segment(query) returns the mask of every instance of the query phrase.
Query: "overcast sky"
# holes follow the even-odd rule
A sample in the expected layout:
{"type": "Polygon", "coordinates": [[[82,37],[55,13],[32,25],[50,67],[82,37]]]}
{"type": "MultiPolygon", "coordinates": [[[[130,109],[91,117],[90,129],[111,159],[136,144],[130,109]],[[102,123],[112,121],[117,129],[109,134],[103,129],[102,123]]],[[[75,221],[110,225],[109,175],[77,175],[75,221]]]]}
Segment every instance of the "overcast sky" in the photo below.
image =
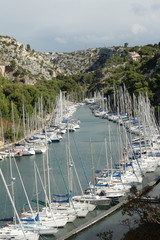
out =
{"type": "Polygon", "coordinates": [[[0,0],[0,35],[10,36],[16,39],[25,45],[30,44],[31,48],[37,51],[48,52],[67,52],[96,47],[123,46],[126,41],[130,46],[152,44],[160,42],[160,0],[0,0]]]}

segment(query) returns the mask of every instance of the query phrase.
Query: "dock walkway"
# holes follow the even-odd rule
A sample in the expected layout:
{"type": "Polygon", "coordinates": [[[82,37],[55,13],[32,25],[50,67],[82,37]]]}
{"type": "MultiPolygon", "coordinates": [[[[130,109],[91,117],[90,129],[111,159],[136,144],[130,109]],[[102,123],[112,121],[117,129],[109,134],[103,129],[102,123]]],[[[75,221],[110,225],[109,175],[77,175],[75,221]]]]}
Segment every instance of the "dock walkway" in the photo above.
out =
{"type": "Polygon", "coordinates": [[[143,197],[143,199],[142,197],[140,201],[142,202],[155,203],[159,204],[160,202],[160,198],[154,197],[143,197]]]}
{"type": "MultiPolygon", "coordinates": [[[[97,216],[93,218],[87,222],[83,224],[69,232],[64,236],[58,238],[57,240],[65,240],[71,237],[90,227],[103,219],[108,216],[120,209],[120,208],[130,200],[126,199],[124,200],[112,207],[107,210],[106,210],[97,216]]],[[[141,190],[139,193],[140,197],[141,196],[146,193],[146,192],[151,190],[154,186],[160,182],[160,176],[149,183],[145,186],[141,190]]]]}
{"type": "Polygon", "coordinates": [[[123,200],[123,201],[110,208],[97,216],[93,218],[87,222],[83,224],[69,232],[64,236],[57,239],[58,240],[64,240],[69,238],[90,227],[106,217],[113,213],[117,210],[119,210],[122,206],[124,204],[128,202],[128,200],[123,200]]]}

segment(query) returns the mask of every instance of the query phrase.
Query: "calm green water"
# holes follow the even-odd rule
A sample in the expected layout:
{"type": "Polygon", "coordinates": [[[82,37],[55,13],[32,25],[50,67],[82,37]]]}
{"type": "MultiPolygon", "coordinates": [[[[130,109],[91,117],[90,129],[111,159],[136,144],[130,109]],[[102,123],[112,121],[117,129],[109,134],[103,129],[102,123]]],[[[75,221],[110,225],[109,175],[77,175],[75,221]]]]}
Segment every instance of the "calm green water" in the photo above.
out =
{"type": "MultiPolygon", "coordinates": [[[[71,154],[82,185],[83,190],[87,187],[87,183],[91,180],[92,171],[91,170],[92,166],[91,161],[91,151],[93,156],[95,170],[98,169],[102,169],[106,167],[106,157],[104,140],[106,137],[107,147],[108,159],[113,159],[113,162],[118,162],[121,144],[120,145],[119,130],[116,124],[103,119],[95,118],[87,106],[83,106],[78,108],[76,112],[73,116],[73,118],[80,119],[81,123],[81,128],[75,132],[69,134],[71,154]]],[[[66,193],[67,177],[67,168],[66,145],[68,142],[67,133],[60,143],[53,143],[49,145],[49,162],[51,186],[51,193],[66,193]]],[[[43,162],[46,162],[46,155],[38,154],[31,157],[22,157],[16,160],[20,172],[22,176],[29,199],[35,198],[34,160],[36,163],[43,180],[43,162]]],[[[98,240],[97,233],[109,229],[114,231],[114,235],[113,239],[116,240],[121,239],[122,235],[127,229],[120,224],[122,219],[121,212],[117,212],[109,217],[90,228],[84,231],[73,238],[77,240],[86,239],[98,240]]],[[[16,206],[19,213],[23,208],[27,208],[27,202],[13,161],[12,159],[13,176],[17,179],[14,181],[15,197],[16,206]]],[[[0,180],[0,186],[1,190],[0,199],[0,218],[8,217],[12,216],[12,209],[5,190],[1,178],[0,180]]],[[[96,210],[95,212],[89,213],[85,219],[78,219],[73,223],[67,224],[64,229],[59,230],[55,237],[46,237],[42,239],[56,239],[88,220],[97,215],[97,214],[103,210],[96,210]]],[[[0,162],[0,166],[6,179],[8,186],[10,183],[9,159],[4,161],[0,162]]],[[[75,174],[73,174],[73,190],[75,194],[79,194],[80,190],[75,174]]],[[[44,200],[44,194],[39,180],[38,179],[39,199],[44,200]]],[[[148,177],[152,179],[153,175],[148,175],[144,181],[148,181],[148,177]]],[[[36,207],[32,203],[33,208],[36,207]]],[[[158,176],[159,172],[156,173],[158,176]]]]}

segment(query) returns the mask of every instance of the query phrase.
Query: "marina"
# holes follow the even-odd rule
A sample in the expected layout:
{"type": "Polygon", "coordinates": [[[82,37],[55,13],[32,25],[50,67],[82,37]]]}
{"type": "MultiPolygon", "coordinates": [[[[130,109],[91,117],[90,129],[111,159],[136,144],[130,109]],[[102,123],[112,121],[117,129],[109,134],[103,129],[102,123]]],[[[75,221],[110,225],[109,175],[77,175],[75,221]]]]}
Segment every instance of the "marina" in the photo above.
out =
{"type": "Polygon", "coordinates": [[[69,238],[74,236],[75,235],[88,228],[100,221],[102,220],[111,214],[112,214],[116,211],[120,209],[123,205],[124,204],[128,201],[124,200],[122,201],[109,209],[104,211],[100,214],[94,218],[82,225],[73,230],[64,236],[60,238],[58,238],[58,240],[62,240],[69,239],[69,238]]]}
{"type": "MultiPolygon", "coordinates": [[[[120,140],[120,125],[105,118],[96,118],[87,105],[77,106],[76,111],[72,114],[72,118],[80,120],[80,127],[73,131],[68,129],[68,134],[64,134],[61,141],[53,141],[47,144],[49,150],[39,154],[24,155],[16,159],[19,170],[22,176],[26,191],[29,199],[35,198],[37,190],[38,199],[48,204],[54,199],[57,203],[51,203],[51,209],[48,208],[46,214],[50,214],[50,219],[53,211],[53,213],[57,212],[54,218],[55,224],[47,222],[47,226],[53,226],[58,227],[58,220],[60,217],[57,213],[61,211],[59,205],[63,198],[64,193],[69,192],[72,188],[73,196],[71,202],[74,206],[71,210],[80,209],[75,205],[82,202],[82,196],[91,195],[93,200],[93,196],[98,196],[106,200],[115,198],[120,202],[106,210],[101,210],[97,205],[97,210],[87,213],[83,205],[83,212],[78,216],[84,219],[75,219],[75,224],[71,223],[64,224],[63,229],[56,230],[53,236],[48,236],[44,239],[67,239],[76,236],[75,239],[78,239],[76,235],[80,232],[90,227],[116,211],[125,203],[127,194],[130,188],[124,174],[121,173],[121,181],[118,181],[117,175],[119,171],[114,167],[119,165],[119,158],[122,157],[122,153],[124,146],[120,140]],[[43,172],[44,162],[48,157],[49,163],[49,169],[43,172]],[[34,169],[37,169],[36,174],[41,176],[41,180],[37,181],[37,189],[36,191],[35,176],[34,169]],[[44,187],[41,182],[43,180],[47,188],[47,192],[39,190],[44,187]],[[48,172],[50,176],[50,189],[48,188],[47,177],[48,172]],[[49,190],[51,194],[52,200],[47,196],[49,190]],[[76,222],[81,225],[77,229],[76,222]],[[110,179],[117,179],[116,183],[110,179]],[[61,197],[58,201],[56,197],[61,197]],[[92,195],[95,190],[96,194],[92,195]],[[26,173],[26,167],[28,170],[26,173]],[[113,171],[114,175],[112,176],[113,171]]],[[[27,212],[28,204],[25,205],[26,200],[20,183],[15,180],[15,194],[17,211],[23,213],[23,218],[33,218],[27,212]]],[[[134,162],[137,175],[131,177],[130,173],[127,179],[131,178],[132,186],[137,181],[137,189],[142,190],[148,183],[150,186],[156,183],[154,180],[157,173],[147,173],[151,178],[145,177],[141,179],[136,161],[131,161],[134,162]]],[[[7,171],[10,159],[6,159],[1,162],[1,168],[6,178],[9,178],[7,171]]],[[[41,210],[44,215],[43,207],[40,207],[40,218],[42,219],[41,210]]],[[[122,161],[122,168],[128,166],[122,161]]],[[[13,212],[8,211],[6,215],[10,216],[13,212]]],[[[6,202],[4,197],[1,205],[6,202]]],[[[70,196],[66,194],[66,198],[70,199],[70,196]]],[[[65,212],[63,221],[67,216],[65,212]]],[[[18,175],[14,178],[18,180],[18,175]]],[[[45,136],[44,140],[47,141],[45,136]]],[[[97,239],[96,237],[91,239],[97,239]]],[[[79,210],[77,210],[77,215],[79,210]]]]}

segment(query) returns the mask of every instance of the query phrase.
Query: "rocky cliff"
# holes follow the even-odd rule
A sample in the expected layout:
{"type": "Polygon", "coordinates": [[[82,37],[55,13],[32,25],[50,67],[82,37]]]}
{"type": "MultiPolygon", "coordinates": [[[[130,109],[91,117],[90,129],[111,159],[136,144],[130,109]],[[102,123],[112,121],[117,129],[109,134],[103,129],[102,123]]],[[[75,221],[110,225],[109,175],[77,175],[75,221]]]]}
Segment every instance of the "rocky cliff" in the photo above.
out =
{"type": "Polygon", "coordinates": [[[73,52],[69,53],[47,53],[37,52],[26,47],[13,38],[0,36],[0,63],[1,71],[7,78],[21,82],[27,84],[33,84],[40,79],[44,79],[49,80],[61,73],[68,75],[87,72],[94,71],[100,68],[105,64],[107,59],[117,54],[121,54],[123,52],[123,48],[97,48],[78,51],[73,52]]]}

